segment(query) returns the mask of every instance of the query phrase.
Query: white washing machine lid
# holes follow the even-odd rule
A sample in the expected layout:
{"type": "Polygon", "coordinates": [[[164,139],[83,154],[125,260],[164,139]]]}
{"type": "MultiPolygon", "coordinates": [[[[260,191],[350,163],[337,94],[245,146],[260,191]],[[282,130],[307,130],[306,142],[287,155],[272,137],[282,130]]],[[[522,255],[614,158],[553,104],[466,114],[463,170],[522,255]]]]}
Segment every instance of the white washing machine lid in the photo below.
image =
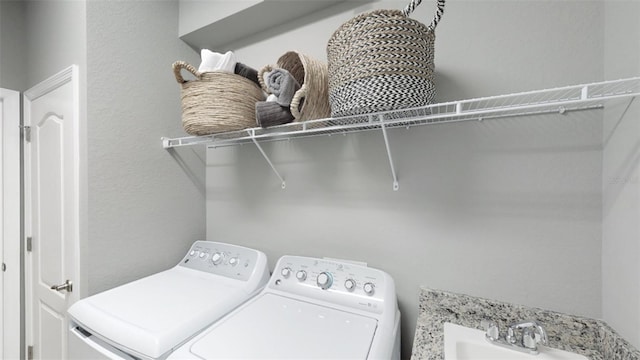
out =
{"type": "Polygon", "coordinates": [[[100,337],[125,351],[135,353],[151,358],[157,358],[188,339],[247,300],[250,296],[240,285],[238,281],[213,274],[177,266],[173,268],[81,300],[73,305],[69,310],[70,316],[86,330],[100,337]]]}
{"type": "Polygon", "coordinates": [[[190,351],[193,355],[203,359],[319,359],[366,359],[370,349],[377,326],[377,320],[367,317],[274,294],[267,293],[238,309],[203,333],[191,346],[190,351]]]}

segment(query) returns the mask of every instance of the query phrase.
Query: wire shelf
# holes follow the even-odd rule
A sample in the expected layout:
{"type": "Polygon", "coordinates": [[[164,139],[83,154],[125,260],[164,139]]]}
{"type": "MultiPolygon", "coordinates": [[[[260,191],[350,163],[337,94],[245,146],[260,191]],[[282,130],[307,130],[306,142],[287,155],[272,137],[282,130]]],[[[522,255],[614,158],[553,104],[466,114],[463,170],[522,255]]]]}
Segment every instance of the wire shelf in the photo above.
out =
{"type": "Polygon", "coordinates": [[[283,178],[260,145],[264,141],[275,141],[306,137],[359,132],[377,130],[383,132],[393,183],[393,190],[397,191],[399,186],[387,133],[388,128],[404,127],[501,118],[545,114],[564,114],[571,111],[580,111],[605,108],[607,102],[616,99],[632,99],[640,94],[640,77],[558,88],[434,104],[418,108],[397,110],[363,115],[298,122],[267,128],[254,128],[206,136],[193,136],[177,138],[161,138],[165,149],[184,146],[203,145],[210,147],[219,147],[253,143],[258,149],[280,181],[283,189],[287,186],[283,178]]]}
{"type": "Polygon", "coordinates": [[[640,95],[640,77],[602,82],[558,88],[434,104],[418,108],[390,111],[371,114],[298,122],[267,128],[254,128],[205,136],[192,136],[176,138],[162,138],[163,148],[198,145],[206,145],[210,147],[230,146],[255,142],[286,140],[296,138],[368,131],[385,128],[404,127],[466,121],[472,121],[528,115],[552,113],[564,113],[569,111],[599,109],[603,108],[607,100],[636,96],[640,95]]]}

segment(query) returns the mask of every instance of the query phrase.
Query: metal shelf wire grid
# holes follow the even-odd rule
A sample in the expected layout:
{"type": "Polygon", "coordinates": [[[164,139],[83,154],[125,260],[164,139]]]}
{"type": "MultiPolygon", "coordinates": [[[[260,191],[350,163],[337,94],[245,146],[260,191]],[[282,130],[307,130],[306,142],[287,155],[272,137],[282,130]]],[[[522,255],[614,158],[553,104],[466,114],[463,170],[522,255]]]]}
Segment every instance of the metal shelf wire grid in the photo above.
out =
{"type": "Polygon", "coordinates": [[[633,78],[519,93],[434,104],[418,108],[398,110],[363,115],[298,122],[267,128],[254,128],[205,136],[192,136],[176,138],[163,138],[163,148],[169,148],[194,145],[206,145],[210,147],[229,146],[255,142],[285,140],[304,137],[360,132],[385,128],[404,127],[465,121],[471,121],[547,113],[564,113],[568,111],[599,109],[605,107],[607,101],[614,99],[634,97],[640,95],[640,77],[633,78]]]}

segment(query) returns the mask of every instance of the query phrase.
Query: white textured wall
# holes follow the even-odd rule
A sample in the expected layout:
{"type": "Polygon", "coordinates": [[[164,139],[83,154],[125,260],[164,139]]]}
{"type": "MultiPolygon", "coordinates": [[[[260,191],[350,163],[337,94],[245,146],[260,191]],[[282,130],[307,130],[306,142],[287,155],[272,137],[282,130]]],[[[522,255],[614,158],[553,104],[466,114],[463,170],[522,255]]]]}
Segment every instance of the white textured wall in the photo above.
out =
{"type": "MultiPolygon", "coordinates": [[[[605,121],[603,163],[603,205],[602,286],[603,318],[637,348],[640,348],[640,155],[640,105],[639,98],[630,103],[627,101],[618,103],[606,111],[605,121]]],[[[640,76],[640,3],[636,1],[605,1],[605,76],[609,79],[640,76]]]]}
{"type": "Polygon", "coordinates": [[[21,1],[0,1],[0,87],[21,91],[25,88],[26,84],[24,60],[26,48],[25,43],[26,38],[24,12],[25,2],[21,1]]]}
{"type": "MultiPolygon", "coordinates": [[[[545,116],[393,130],[389,133],[401,189],[393,193],[382,133],[374,133],[306,139],[267,144],[263,147],[288,183],[284,191],[257,150],[251,146],[211,149],[207,151],[207,237],[212,240],[230,241],[265,250],[272,264],[284,253],[363,260],[395,277],[402,316],[403,357],[408,358],[414,333],[419,285],[599,318],[601,314],[601,279],[602,111],[564,116],[545,116]]],[[[438,101],[493,95],[603,80],[603,1],[450,1],[437,31],[436,54],[438,101]]],[[[361,10],[372,8],[401,8],[406,1],[390,1],[343,12],[330,9],[268,31],[237,44],[239,60],[256,67],[273,62],[285,51],[297,49],[323,59],[327,40],[336,27],[361,10]]],[[[413,17],[429,23],[435,7],[425,1],[413,17]]]]}
{"type": "MultiPolygon", "coordinates": [[[[81,81],[86,78],[86,15],[86,5],[84,0],[76,1],[55,0],[51,1],[43,0],[35,0],[33,1],[25,1],[26,11],[27,54],[23,60],[26,64],[28,85],[30,87],[44,80],[72,64],[77,64],[80,68],[81,81]]],[[[81,88],[86,84],[81,82],[81,88]]]]}
{"type": "Polygon", "coordinates": [[[198,56],[178,39],[178,1],[87,1],[88,64],[88,153],[89,233],[86,265],[89,275],[89,293],[94,293],[175,265],[194,240],[204,238],[205,223],[204,182],[204,152],[198,157],[191,148],[173,153],[162,149],[160,138],[164,136],[181,136],[179,87],[173,76],[171,65],[174,61],[182,59],[191,61],[198,56]]]}

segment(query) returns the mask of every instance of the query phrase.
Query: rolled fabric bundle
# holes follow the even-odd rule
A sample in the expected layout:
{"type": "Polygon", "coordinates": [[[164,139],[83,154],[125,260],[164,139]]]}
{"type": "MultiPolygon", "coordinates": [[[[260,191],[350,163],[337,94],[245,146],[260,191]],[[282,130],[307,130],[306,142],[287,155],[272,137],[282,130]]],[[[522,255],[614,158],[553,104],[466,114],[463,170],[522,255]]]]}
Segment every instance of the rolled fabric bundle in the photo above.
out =
{"type": "Polygon", "coordinates": [[[285,107],[281,106],[276,102],[263,101],[265,102],[256,102],[256,122],[258,126],[265,128],[278,125],[286,124],[292,122],[294,118],[287,106],[285,107]]]}
{"type": "Polygon", "coordinates": [[[201,63],[198,70],[201,73],[205,72],[222,71],[229,73],[234,73],[237,61],[234,52],[229,51],[224,54],[217,53],[206,49],[201,49],[201,63]]]}
{"type": "Polygon", "coordinates": [[[250,80],[255,83],[259,88],[261,85],[258,79],[258,71],[244,64],[238,62],[235,66],[235,74],[242,76],[250,80]]]}
{"type": "Polygon", "coordinates": [[[269,94],[266,99],[266,101],[271,102],[277,102],[277,96],[273,94],[269,94]]]}
{"type": "Polygon", "coordinates": [[[298,82],[286,69],[276,68],[271,71],[263,74],[264,80],[267,88],[269,92],[277,96],[277,103],[283,106],[290,106],[292,100],[295,93],[300,89],[300,85],[298,82]]]}

